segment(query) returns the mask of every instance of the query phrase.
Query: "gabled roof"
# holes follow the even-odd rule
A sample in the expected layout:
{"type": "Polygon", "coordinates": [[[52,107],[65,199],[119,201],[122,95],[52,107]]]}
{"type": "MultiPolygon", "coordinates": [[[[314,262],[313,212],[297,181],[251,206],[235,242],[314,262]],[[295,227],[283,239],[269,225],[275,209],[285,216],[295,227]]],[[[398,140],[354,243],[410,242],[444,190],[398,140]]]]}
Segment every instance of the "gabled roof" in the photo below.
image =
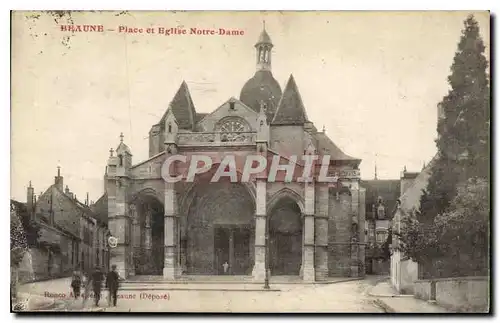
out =
{"type": "Polygon", "coordinates": [[[316,145],[317,150],[320,155],[330,155],[331,160],[339,161],[343,161],[350,162],[356,165],[356,167],[360,165],[361,159],[352,157],[344,153],[325,133],[321,132],[317,132],[312,135],[317,140],[316,145]]]}
{"type": "Polygon", "coordinates": [[[360,186],[366,189],[365,201],[366,207],[366,211],[369,212],[372,210],[372,205],[378,203],[378,197],[381,197],[385,206],[386,206],[389,213],[393,211],[397,204],[400,194],[401,181],[398,179],[396,180],[364,180],[360,181],[360,186]]]}
{"type": "Polygon", "coordinates": [[[437,159],[437,154],[426,166],[418,175],[413,181],[411,185],[404,191],[400,198],[401,204],[401,208],[406,211],[409,211],[414,208],[418,209],[420,206],[420,199],[424,191],[427,187],[429,179],[432,173],[432,169],[437,159]]]}
{"type": "Polygon", "coordinates": [[[169,105],[167,110],[160,121],[160,125],[163,123],[169,110],[171,110],[175,117],[177,121],[179,128],[182,129],[193,130],[193,127],[196,122],[196,112],[195,107],[193,102],[187,85],[184,80],[169,105]]]}
{"type": "Polygon", "coordinates": [[[118,154],[122,152],[125,152],[129,154],[130,155],[132,155],[130,149],[127,145],[123,143],[123,140],[118,146],[116,150],[116,151],[118,154]]]}
{"type": "Polygon", "coordinates": [[[289,79],[285,87],[285,89],[278,104],[278,106],[272,122],[273,125],[283,125],[302,124],[308,121],[308,118],[300,95],[295,81],[293,75],[290,75],[289,79]]]}

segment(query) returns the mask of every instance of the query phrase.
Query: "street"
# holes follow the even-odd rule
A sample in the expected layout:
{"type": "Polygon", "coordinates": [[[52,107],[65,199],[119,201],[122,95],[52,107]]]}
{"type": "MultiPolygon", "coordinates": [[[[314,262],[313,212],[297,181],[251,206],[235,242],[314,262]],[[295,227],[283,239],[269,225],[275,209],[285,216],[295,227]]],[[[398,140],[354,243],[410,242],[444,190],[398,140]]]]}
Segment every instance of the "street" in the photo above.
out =
{"type": "MultiPolygon", "coordinates": [[[[250,291],[212,290],[217,288],[226,289],[225,284],[214,284],[210,290],[201,290],[205,287],[195,283],[189,285],[190,290],[178,288],[159,290],[140,290],[126,289],[119,292],[118,307],[108,307],[107,300],[107,292],[103,292],[99,306],[108,312],[254,312],[321,312],[380,313],[384,311],[373,303],[374,299],[366,294],[373,285],[375,280],[368,278],[363,280],[324,284],[309,285],[303,284],[291,284],[271,285],[272,291],[250,291]]],[[[86,309],[82,309],[82,299],[72,300],[69,296],[69,284],[67,278],[24,285],[19,288],[21,292],[47,296],[57,299],[55,310],[66,311],[96,310],[91,299],[87,301],[86,309]]],[[[254,289],[262,286],[252,284],[254,289]]],[[[241,284],[243,290],[245,284],[241,284]]]]}

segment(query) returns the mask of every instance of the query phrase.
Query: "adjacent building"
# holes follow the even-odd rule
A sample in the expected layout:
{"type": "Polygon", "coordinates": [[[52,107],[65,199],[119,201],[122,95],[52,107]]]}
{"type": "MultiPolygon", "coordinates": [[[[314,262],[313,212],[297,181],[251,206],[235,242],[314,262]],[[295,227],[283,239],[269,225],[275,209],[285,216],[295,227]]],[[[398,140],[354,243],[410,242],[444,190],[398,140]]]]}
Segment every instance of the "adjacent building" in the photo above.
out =
{"type": "Polygon", "coordinates": [[[63,187],[63,178],[60,174],[59,168],[53,185],[36,197],[30,182],[27,192],[26,210],[31,218],[40,227],[38,243],[30,249],[29,255],[31,264],[31,273],[21,273],[25,276],[31,276],[34,280],[69,275],[73,270],[77,269],[89,271],[98,266],[104,270],[108,270],[109,262],[109,256],[106,243],[109,232],[107,225],[107,219],[92,211],[88,199],[82,204],[70,190],[68,186],[63,187]]]}
{"type": "Polygon", "coordinates": [[[360,185],[366,189],[366,228],[365,232],[367,245],[366,250],[366,274],[389,274],[390,266],[388,249],[386,245],[388,239],[392,236],[390,231],[391,225],[392,215],[397,203],[400,193],[400,187],[402,183],[398,180],[383,180],[377,179],[375,174],[375,180],[363,180],[360,185]]]}
{"type": "MultiPolygon", "coordinates": [[[[401,233],[402,220],[404,217],[415,216],[415,212],[419,210],[420,206],[420,198],[427,186],[429,178],[431,174],[431,169],[434,163],[434,158],[428,165],[423,167],[422,171],[418,173],[411,173],[403,171],[401,175],[401,191],[397,206],[393,212],[392,229],[394,233],[401,233]]],[[[394,234],[392,242],[392,253],[390,263],[391,283],[399,293],[406,294],[414,294],[414,283],[418,278],[418,264],[405,256],[399,249],[400,241],[397,234],[394,234]]]]}

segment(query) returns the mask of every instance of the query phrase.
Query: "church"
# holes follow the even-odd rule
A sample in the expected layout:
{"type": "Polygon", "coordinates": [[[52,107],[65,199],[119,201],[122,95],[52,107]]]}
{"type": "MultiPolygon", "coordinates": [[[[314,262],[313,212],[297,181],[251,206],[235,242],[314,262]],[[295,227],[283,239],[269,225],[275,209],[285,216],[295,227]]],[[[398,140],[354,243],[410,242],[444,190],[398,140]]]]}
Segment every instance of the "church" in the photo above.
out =
{"type": "Polygon", "coordinates": [[[117,246],[110,251],[110,264],[116,264],[121,276],[150,275],[163,276],[163,280],[180,280],[189,275],[231,275],[263,282],[267,272],[272,276],[294,276],[305,282],[323,281],[333,276],[358,277],[365,274],[365,189],[360,186],[359,159],[346,155],[323,131],[319,131],[309,119],[294,78],[291,74],[283,89],[272,73],[273,42],[264,27],[255,46],[256,72],[242,87],[239,98],[230,97],[211,113],[197,113],[186,82],[182,83],[160,120],[151,127],[149,134],[149,159],[133,164],[132,151],[126,144],[122,134],[117,149],[111,149],[104,177],[105,193],[94,207],[107,214],[111,233],[118,241],[117,246]],[[202,174],[192,182],[182,181],[170,183],[162,179],[162,164],[171,155],[216,154],[245,156],[258,154],[272,160],[276,155],[282,165],[290,163],[289,155],[302,156],[307,153],[329,157],[328,174],[334,174],[339,181],[332,183],[324,183],[315,180],[304,182],[282,180],[270,181],[264,175],[244,183],[219,181],[215,183],[205,180],[202,174]]]}

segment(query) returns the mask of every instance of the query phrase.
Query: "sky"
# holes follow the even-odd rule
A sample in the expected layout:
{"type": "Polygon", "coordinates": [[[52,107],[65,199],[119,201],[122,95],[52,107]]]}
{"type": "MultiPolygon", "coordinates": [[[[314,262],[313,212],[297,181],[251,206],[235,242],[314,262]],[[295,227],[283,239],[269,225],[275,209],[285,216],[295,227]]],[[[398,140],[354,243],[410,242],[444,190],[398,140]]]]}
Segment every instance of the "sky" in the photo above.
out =
{"type": "MultiPolygon", "coordinates": [[[[309,118],[319,131],[324,126],[329,137],[347,154],[362,159],[360,169],[362,179],[373,179],[376,163],[378,179],[398,179],[404,166],[410,171],[419,171],[435,154],[437,104],[448,91],[447,79],[463,26],[463,21],[470,12],[175,12],[143,12],[120,13],[116,12],[73,12],[70,19],[45,13],[15,12],[12,19],[11,164],[11,198],[26,201],[26,189],[30,180],[37,195],[52,184],[59,164],[65,185],[82,201],[88,191],[91,200],[97,200],[104,192],[103,176],[110,148],[117,149],[122,131],[125,142],[132,150],[134,164],[148,158],[148,133],[151,126],[159,121],[183,80],[187,83],[197,111],[207,113],[213,111],[232,96],[238,98],[243,85],[255,72],[255,45],[264,23],[274,45],[272,57],[272,73],[283,89],[290,74],[294,76],[309,118]],[[158,27],[173,28],[226,29],[243,31],[243,35],[231,36],[209,35],[159,35],[158,27]],[[61,26],[72,22],[76,25],[103,25],[105,32],[74,33],[61,31],[61,26]],[[143,33],[119,33],[119,26],[143,29],[143,33]],[[146,33],[146,28],[154,28],[155,34],[146,33]]],[[[489,12],[474,12],[485,44],[489,50],[489,12]]]]}

